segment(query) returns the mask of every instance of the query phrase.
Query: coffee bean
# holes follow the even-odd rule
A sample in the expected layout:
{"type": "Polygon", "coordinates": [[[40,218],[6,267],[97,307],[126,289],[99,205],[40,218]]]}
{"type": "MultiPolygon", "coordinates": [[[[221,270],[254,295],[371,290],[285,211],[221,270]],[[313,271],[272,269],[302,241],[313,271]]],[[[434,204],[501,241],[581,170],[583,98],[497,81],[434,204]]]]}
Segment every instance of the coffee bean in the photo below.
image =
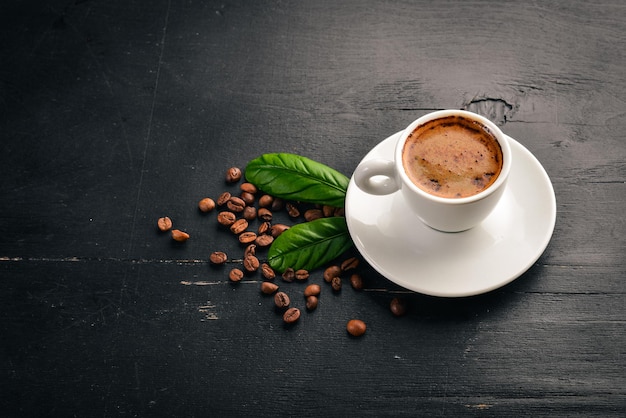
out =
{"type": "Polygon", "coordinates": [[[232,232],[237,235],[238,235],[243,232],[247,229],[249,224],[247,223],[249,222],[244,219],[239,219],[233,223],[230,227],[231,232],[232,232]]]}
{"type": "Polygon", "coordinates": [[[362,278],[360,274],[355,273],[351,275],[350,280],[351,286],[356,290],[361,290],[363,287],[363,283],[362,278]]]}
{"type": "Polygon", "coordinates": [[[271,235],[269,235],[263,234],[265,235],[261,235],[257,236],[255,241],[258,246],[262,247],[266,247],[272,244],[272,243],[274,239],[271,235]]]}
{"type": "Polygon", "coordinates": [[[237,182],[241,179],[242,175],[241,169],[240,169],[236,167],[232,167],[227,170],[226,175],[226,181],[229,183],[233,183],[237,182]]]}
{"type": "Polygon", "coordinates": [[[246,203],[240,198],[233,196],[231,196],[231,197],[226,204],[229,210],[236,213],[242,212],[246,206],[246,203]]]}
{"type": "Polygon", "coordinates": [[[292,324],[298,321],[300,317],[301,314],[299,309],[294,307],[288,309],[287,310],[284,314],[283,317],[284,322],[288,324],[292,324]]]}
{"type": "Polygon", "coordinates": [[[240,189],[244,192],[246,192],[254,195],[255,194],[256,194],[258,190],[256,186],[254,184],[247,182],[245,182],[240,185],[240,189]]]}
{"type": "Polygon", "coordinates": [[[212,211],[215,207],[216,205],[213,199],[207,197],[200,200],[198,204],[198,207],[200,211],[206,213],[212,211]]]}
{"type": "Polygon", "coordinates": [[[336,277],[340,276],[341,272],[341,268],[338,266],[331,266],[327,268],[326,268],[323,274],[324,281],[330,283],[334,277],[336,277]]]}
{"type": "Polygon", "coordinates": [[[290,305],[290,300],[288,295],[284,292],[277,292],[274,297],[274,300],[276,307],[281,309],[286,308],[290,305]]]}
{"type": "Polygon", "coordinates": [[[355,337],[358,337],[363,335],[366,331],[366,324],[361,320],[357,319],[353,319],[349,321],[348,322],[346,328],[349,334],[355,337]]]}
{"type": "Polygon", "coordinates": [[[268,195],[264,195],[260,197],[258,201],[259,207],[263,208],[267,208],[271,207],[272,203],[273,203],[274,199],[272,196],[268,195]]]}
{"type": "Polygon", "coordinates": [[[305,289],[303,293],[304,296],[307,297],[312,296],[316,296],[320,295],[321,291],[321,287],[317,284],[309,284],[305,289]]]}
{"type": "Polygon", "coordinates": [[[407,303],[405,299],[401,298],[395,298],[391,300],[390,305],[390,309],[393,315],[398,316],[402,316],[406,314],[407,308],[407,303]]]}
{"type": "Polygon", "coordinates": [[[244,276],[244,272],[237,268],[233,268],[229,273],[229,279],[234,282],[238,282],[242,280],[244,276]]]}
{"type": "Polygon", "coordinates": [[[265,294],[272,294],[278,290],[279,286],[273,283],[265,281],[261,283],[261,292],[265,294]]]}
{"type": "Polygon", "coordinates": [[[270,233],[275,239],[285,231],[290,228],[288,225],[282,224],[275,224],[271,226],[270,231],[270,233]]]}
{"type": "Polygon", "coordinates": [[[269,222],[272,220],[273,216],[272,212],[269,209],[262,207],[258,209],[257,214],[258,218],[262,220],[262,221],[269,222]]]}
{"type": "Polygon", "coordinates": [[[342,281],[340,277],[336,276],[332,278],[331,282],[331,286],[334,291],[340,291],[342,287],[342,281]]]}
{"type": "Polygon", "coordinates": [[[240,198],[244,201],[246,205],[253,205],[255,201],[255,198],[253,194],[247,192],[243,192],[240,194],[240,198]]]}
{"type": "Polygon", "coordinates": [[[271,210],[274,211],[279,211],[283,209],[285,205],[285,203],[283,199],[274,197],[271,206],[271,210]]]}
{"type": "Polygon", "coordinates": [[[319,301],[317,296],[311,295],[307,297],[306,298],[306,306],[307,310],[311,311],[316,309],[318,305],[319,301]]]}
{"type": "Polygon", "coordinates": [[[223,192],[218,198],[217,200],[217,204],[218,206],[222,206],[226,204],[229,200],[231,197],[231,193],[227,192],[223,192]]]}
{"type": "Polygon", "coordinates": [[[254,243],[257,237],[256,233],[248,231],[239,235],[239,241],[243,244],[249,244],[254,243]]]}
{"type": "Polygon", "coordinates": [[[259,226],[257,231],[259,235],[266,234],[270,232],[271,226],[270,222],[262,222],[259,226]]]}
{"type": "Polygon", "coordinates": [[[354,269],[358,266],[359,262],[359,260],[355,257],[351,257],[342,262],[341,267],[341,271],[346,271],[354,269]]]}
{"type": "Polygon", "coordinates": [[[309,222],[323,217],[324,216],[322,210],[318,209],[310,209],[306,211],[305,210],[304,216],[305,220],[309,222]]]}
{"type": "Polygon", "coordinates": [[[308,279],[310,275],[308,271],[303,269],[301,269],[296,271],[295,272],[295,279],[299,281],[304,281],[308,279]]]}
{"type": "Polygon", "coordinates": [[[260,263],[257,257],[252,255],[249,255],[244,258],[243,263],[244,269],[249,272],[253,272],[257,271],[260,265],[260,263]]]}
{"type": "Polygon", "coordinates": [[[256,244],[249,244],[244,251],[244,257],[250,255],[256,256],[256,244]]]}
{"type": "Polygon", "coordinates": [[[190,238],[189,234],[180,230],[176,229],[175,229],[171,231],[171,233],[172,239],[178,242],[183,242],[189,239],[190,238]]]}
{"type": "Polygon", "coordinates": [[[276,274],[269,264],[265,263],[261,264],[261,269],[263,277],[269,280],[274,280],[276,274]]]}
{"type": "Polygon", "coordinates": [[[220,251],[216,251],[216,252],[211,253],[209,258],[211,263],[218,265],[221,265],[225,263],[228,259],[228,257],[226,253],[220,251]]]}
{"type": "Polygon", "coordinates": [[[300,212],[298,208],[293,204],[291,203],[287,203],[286,206],[287,211],[289,216],[293,218],[298,218],[296,217],[300,216],[300,212]]]}
{"type": "Polygon", "coordinates": [[[226,211],[221,211],[217,216],[217,220],[221,225],[229,227],[236,221],[236,216],[234,213],[226,211]]]}
{"type": "Polygon", "coordinates": [[[326,205],[324,205],[322,209],[322,210],[324,217],[329,217],[334,216],[334,213],[336,208],[332,206],[326,205]]]}
{"type": "Polygon", "coordinates": [[[288,268],[283,272],[282,276],[283,280],[287,282],[293,282],[293,281],[295,278],[295,272],[293,268],[288,268]]]}
{"type": "Polygon", "coordinates": [[[335,210],[333,214],[333,216],[337,217],[341,217],[345,216],[345,208],[335,208],[335,210]]]}
{"type": "Polygon", "coordinates": [[[172,227],[172,222],[170,218],[168,217],[163,217],[158,219],[157,224],[159,230],[163,232],[169,231],[172,227]]]}
{"type": "Polygon", "coordinates": [[[243,215],[242,213],[243,218],[247,220],[248,221],[253,221],[257,216],[257,209],[253,206],[246,206],[243,211],[243,215]]]}

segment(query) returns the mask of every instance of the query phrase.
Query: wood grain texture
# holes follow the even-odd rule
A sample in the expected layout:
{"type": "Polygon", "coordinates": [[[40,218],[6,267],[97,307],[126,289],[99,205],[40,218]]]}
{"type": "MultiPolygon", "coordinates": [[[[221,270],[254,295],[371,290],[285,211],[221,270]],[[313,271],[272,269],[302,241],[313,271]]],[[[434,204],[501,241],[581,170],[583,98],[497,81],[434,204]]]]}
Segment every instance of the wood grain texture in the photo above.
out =
{"type": "MultiPolygon", "coordinates": [[[[623,416],[626,412],[625,276],[626,92],[626,7],[619,1],[385,1],[248,2],[242,1],[29,1],[0,4],[0,318],[0,415],[5,416],[287,416],[623,416]],[[195,206],[201,198],[237,189],[223,181],[225,170],[268,152],[295,152],[331,166],[349,176],[370,148],[427,112],[446,108],[464,108],[487,116],[539,158],[554,184],[558,212],[555,233],[543,256],[515,282],[488,294],[464,299],[431,298],[403,290],[362,264],[365,290],[333,293],[316,270],[308,281],[323,285],[319,309],[304,314],[296,327],[285,327],[269,298],[259,293],[260,275],[251,275],[236,286],[227,280],[227,269],[237,265],[244,248],[215,223],[215,214],[202,215],[195,206]],[[192,237],[179,246],[156,230],[156,220],[165,214],[192,237]],[[349,338],[344,329],[348,319],[362,318],[369,327],[362,339],[349,338]],[[392,317],[388,305],[393,297],[407,298],[411,310],[404,318],[392,317]],[[209,266],[208,254],[226,250],[231,261],[224,267],[209,266]]],[[[278,282],[303,307],[303,285],[278,282]]]]}

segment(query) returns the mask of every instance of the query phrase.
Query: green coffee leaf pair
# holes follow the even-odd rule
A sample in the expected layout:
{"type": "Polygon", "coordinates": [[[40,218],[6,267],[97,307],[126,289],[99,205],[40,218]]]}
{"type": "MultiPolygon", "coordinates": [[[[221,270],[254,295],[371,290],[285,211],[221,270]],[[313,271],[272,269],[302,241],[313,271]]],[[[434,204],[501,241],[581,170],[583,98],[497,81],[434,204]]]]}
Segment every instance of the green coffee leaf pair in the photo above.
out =
{"type": "MultiPolygon", "coordinates": [[[[246,180],[265,192],[281,199],[339,207],[343,207],[349,180],[346,176],[323,164],[295,154],[275,153],[261,156],[249,162],[245,172],[246,180]]],[[[282,272],[288,268],[312,270],[325,264],[348,250],[352,245],[345,219],[341,217],[329,217],[295,225],[281,234],[272,244],[268,253],[268,262],[273,269],[282,272]]]]}

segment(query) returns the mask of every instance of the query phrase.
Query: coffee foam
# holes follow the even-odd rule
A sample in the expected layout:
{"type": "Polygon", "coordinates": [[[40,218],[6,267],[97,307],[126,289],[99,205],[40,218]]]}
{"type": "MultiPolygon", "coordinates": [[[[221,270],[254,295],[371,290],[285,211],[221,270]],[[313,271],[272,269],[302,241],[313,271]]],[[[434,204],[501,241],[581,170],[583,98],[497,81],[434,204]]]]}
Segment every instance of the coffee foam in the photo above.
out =
{"type": "Polygon", "coordinates": [[[496,138],[487,127],[476,121],[460,116],[449,116],[430,121],[415,128],[406,141],[402,153],[403,165],[406,173],[413,183],[426,192],[433,195],[446,198],[459,198],[468,197],[479,193],[495,182],[502,169],[503,156],[501,147],[496,138]]]}

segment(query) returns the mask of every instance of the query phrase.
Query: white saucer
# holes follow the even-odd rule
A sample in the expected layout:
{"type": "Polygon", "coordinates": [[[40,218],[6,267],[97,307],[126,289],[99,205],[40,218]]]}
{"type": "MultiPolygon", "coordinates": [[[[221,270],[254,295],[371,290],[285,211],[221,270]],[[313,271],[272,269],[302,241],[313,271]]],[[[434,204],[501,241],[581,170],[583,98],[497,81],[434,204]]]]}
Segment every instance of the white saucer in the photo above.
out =
{"type": "MultiPolygon", "coordinates": [[[[498,288],[513,281],[531,267],[547,247],[553,233],[556,219],[556,201],[551,181],[539,161],[523,146],[508,136],[514,160],[506,190],[499,204],[482,224],[468,231],[457,233],[442,233],[425,226],[408,208],[399,192],[384,196],[373,196],[362,191],[350,180],[346,198],[346,217],[349,230],[356,247],[368,263],[387,279],[405,288],[427,295],[447,297],[461,297],[481,294],[498,288]]],[[[364,161],[374,158],[392,159],[398,132],[381,142],[365,156],[364,161]]]]}

